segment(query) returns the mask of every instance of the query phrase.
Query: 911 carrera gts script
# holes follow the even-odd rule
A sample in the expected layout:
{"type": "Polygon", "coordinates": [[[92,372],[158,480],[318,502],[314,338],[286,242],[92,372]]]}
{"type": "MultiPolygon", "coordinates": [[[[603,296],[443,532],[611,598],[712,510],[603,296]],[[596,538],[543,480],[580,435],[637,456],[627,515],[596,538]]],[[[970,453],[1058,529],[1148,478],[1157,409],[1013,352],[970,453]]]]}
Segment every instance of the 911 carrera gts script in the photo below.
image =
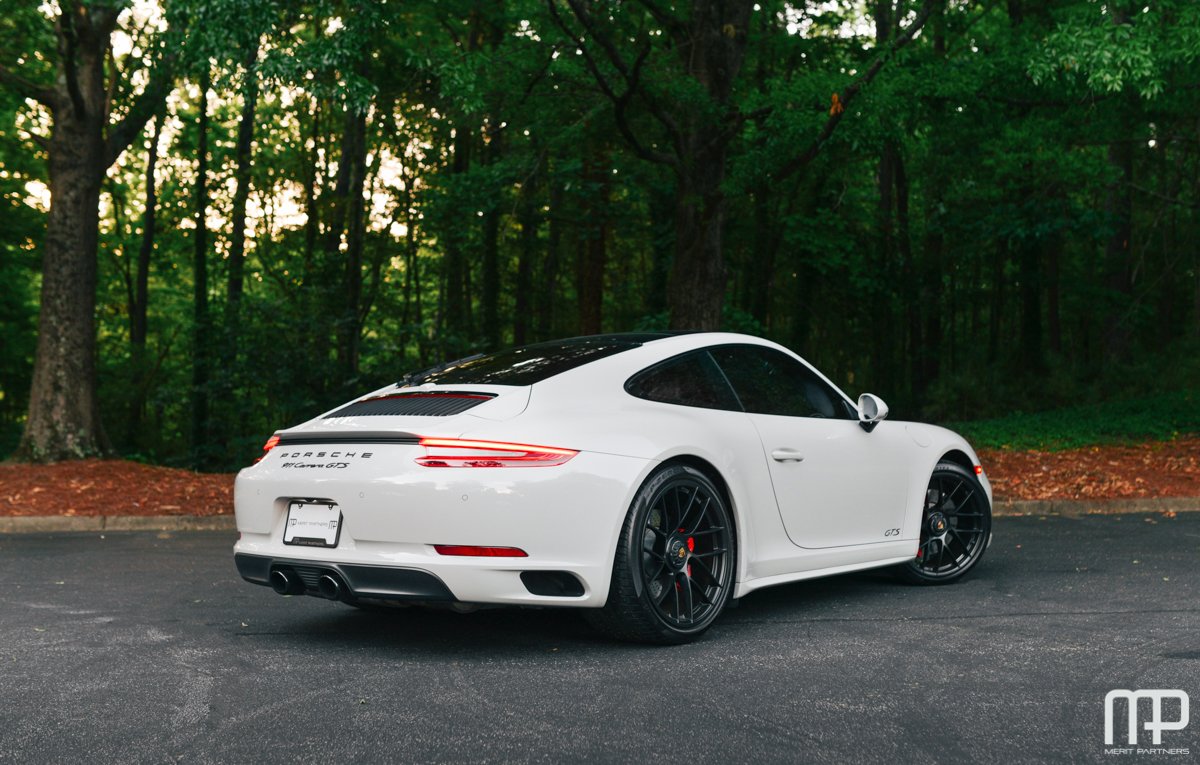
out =
{"type": "MultiPolygon", "coordinates": [[[[327,457],[335,460],[357,458],[368,459],[372,457],[373,452],[351,452],[333,451],[328,453],[323,451],[315,452],[297,452],[280,454],[282,459],[311,458],[323,459],[327,457]]],[[[285,462],[279,467],[286,468],[315,469],[344,469],[350,466],[350,462],[340,461],[321,463],[303,462],[285,462]]]]}

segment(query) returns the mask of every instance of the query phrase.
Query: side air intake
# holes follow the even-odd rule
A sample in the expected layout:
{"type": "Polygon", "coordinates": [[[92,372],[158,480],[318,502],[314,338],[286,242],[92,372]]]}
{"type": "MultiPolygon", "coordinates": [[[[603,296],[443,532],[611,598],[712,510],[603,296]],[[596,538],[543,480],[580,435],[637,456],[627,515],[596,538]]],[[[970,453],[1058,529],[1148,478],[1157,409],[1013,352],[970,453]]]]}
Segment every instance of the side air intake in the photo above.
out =
{"type": "Polygon", "coordinates": [[[446,416],[458,414],[494,398],[496,394],[467,392],[416,392],[392,394],[366,399],[351,404],[329,414],[326,418],[359,416],[446,416]]]}

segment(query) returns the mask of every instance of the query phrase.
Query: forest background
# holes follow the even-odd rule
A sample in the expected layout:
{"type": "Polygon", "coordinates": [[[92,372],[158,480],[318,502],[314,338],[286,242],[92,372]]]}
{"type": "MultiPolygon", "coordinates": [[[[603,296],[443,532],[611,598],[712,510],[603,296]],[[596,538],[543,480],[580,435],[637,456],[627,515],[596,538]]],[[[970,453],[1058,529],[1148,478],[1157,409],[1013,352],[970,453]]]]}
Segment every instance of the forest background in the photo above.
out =
{"type": "Polygon", "coordinates": [[[1073,445],[1094,438],[1168,438],[1200,426],[1200,4],[1187,0],[1133,3],[1074,0],[814,2],[667,0],[177,0],[0,2],[0,454],[43,461],[114,453],[144,461],[221,471],[247,464],[267,435],[426,365],[494,348],[592,332],[722,328],[764,336],[793,347],[853,396],[868,389],[889,401],[894,417],[959,423],[987,444],[1073,445]]]}

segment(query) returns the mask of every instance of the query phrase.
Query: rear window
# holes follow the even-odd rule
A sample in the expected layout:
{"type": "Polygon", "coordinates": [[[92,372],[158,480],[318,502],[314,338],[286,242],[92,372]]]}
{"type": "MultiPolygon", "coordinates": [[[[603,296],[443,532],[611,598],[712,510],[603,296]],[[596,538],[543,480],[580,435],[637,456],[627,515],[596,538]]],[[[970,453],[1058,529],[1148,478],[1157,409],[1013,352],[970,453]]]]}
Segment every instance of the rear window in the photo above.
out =
{"type": "Polygon", "coordinates": [[[625,387],[626,391],[636,397],[658,402],[702,408],[742,411],[740,404],[719,368],[706,351],[698,351],[679,356],[646,369],[630,378],[625,387]]]}
{"type": "Polygon", "coordinates": [[[541,343],[465,358],[409,375],[400,381],[400,385],[418,385],[426,383],[445,385],[484,384],[522,386],[531,385],[570,370],[626,350],[638,347],[648,340],[657,339],[660,335],[614,335],[585,337],[541,343]]]}

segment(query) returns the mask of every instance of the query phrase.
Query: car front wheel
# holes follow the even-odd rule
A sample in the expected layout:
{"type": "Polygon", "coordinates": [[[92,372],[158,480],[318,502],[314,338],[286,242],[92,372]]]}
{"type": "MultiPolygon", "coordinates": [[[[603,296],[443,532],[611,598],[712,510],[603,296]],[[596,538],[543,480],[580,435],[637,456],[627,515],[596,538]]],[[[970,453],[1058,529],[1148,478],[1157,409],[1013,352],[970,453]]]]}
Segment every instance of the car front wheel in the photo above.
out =
{"type": "Polygon", "coordinates": [[[978,564],[991,539],[991,507],[985,491],[974,473],[955,463],[943,462],[937,465],[928,484],[922,516],[920,538],[916,558],[899,568],[900,577],[913,584],[944,584],[958,580],[978,564]]]}

